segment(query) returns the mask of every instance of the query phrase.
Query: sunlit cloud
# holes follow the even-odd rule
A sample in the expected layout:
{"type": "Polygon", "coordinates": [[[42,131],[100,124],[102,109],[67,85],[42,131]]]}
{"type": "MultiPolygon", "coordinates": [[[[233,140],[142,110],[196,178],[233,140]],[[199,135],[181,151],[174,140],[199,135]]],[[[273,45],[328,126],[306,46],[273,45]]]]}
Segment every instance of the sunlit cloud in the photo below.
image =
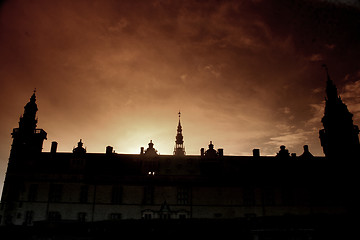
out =
{"type": "Polygon", "coordinates": [[[316,125],[318,126],[324,114],[325,102],[324,100],[323,102],[316,104],[310,104],[309,106],[312,113],[312,116],[306,121],[306,125],[310,127],[316,125]]]}
{"type": "Polygon", "coordinates": [[[315,62],[322,61],[324,59],[322,55],[320,54],[314,54],[310,56],[309,59],[310,61],[315,62]]]}
{"type": "Polygon", "coordinates": [[[270,140],[266,143],[275,147],[276,146],[285,145],[289,148],[303,144],[304,145],[308,142],[309,136],[310,136],[314,133],[310,131],[304,131],[300,129],[299,129],[293,133],[289,133],[284,135],[282,135],[275,137],[270,138],[270,140]]]}
{"type": "Polygon", "coordinates": [[[341,96],[343,100],[347,105],[349,110],[354,116],[354,120],[356,121],[360,121],[360,80],[358,80],[354,82],[349,82],[349,83],[345,85],[341,93],[341,96]]]}

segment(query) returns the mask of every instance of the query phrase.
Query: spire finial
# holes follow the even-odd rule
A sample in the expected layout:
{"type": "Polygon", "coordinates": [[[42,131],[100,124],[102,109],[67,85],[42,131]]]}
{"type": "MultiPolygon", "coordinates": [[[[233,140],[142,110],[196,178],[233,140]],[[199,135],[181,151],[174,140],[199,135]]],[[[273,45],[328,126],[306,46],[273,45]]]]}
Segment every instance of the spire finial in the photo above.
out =
{"type": "Polygon", "coordinates": [[[323,64],[322,66],[325,70],[327,75],[327,79],[326,88],[327,99],[337,99],[338,97],[337,89],[335,85],[331,79],[328,72],[328,68],[326,64],[323,64]]]}
{"type": "Polygon", "coordinates": [[[326,64],[322,64],[322,67],[325,69],[327,77],[327,80],[330,81],[330,78],[327,65],[326,64]]]}
{"type": "Polygon", "coordinates": [[[35,102],[36,101],[36,97],[35,92],[36,94],[36,88],[34,88],[33,93],[30,99],[30,101],[35,102]]]}
{"type": "Polygon", "coordinates": [[[178,113],[179,119],[178,127],[182,126],[181,125],[180,121],[181,115],[180,109],[178,113]]]}
{"type": "Polygon", "coordinates": [[[83,146],[82,139],[80,139],[80,141],[78,143],[78,147],[81,148],[83,146]]]}
{"type": "Polygon", "coordinates": [[[322,64],[322,66],[325,70],[328,76],[328,68],[326,64],[322,64]]]}

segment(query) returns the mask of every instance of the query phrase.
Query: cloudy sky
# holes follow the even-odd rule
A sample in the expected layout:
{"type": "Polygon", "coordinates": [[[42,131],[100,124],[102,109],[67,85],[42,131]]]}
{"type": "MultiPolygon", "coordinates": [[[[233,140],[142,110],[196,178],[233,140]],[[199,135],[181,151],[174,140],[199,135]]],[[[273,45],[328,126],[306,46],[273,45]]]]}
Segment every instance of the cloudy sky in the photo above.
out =
{"type": "Polygon", "coordinates": [[[146,1],[89,0],[85,1],[10,0],[0,3],[0,92],[2,99],[0,103],[0,178],[4,178],[10,149],[12,128],[17,127],[23,108],[36,87],[38,109],[38,128],[42,128],[49,134],[43,150],[48,152],[52,141],[58,141],[58,151],[70,152],[81,137],[88,152],[105,152],[106,145],[111,145],[117,153],[136,153],[152,139],[159,154],[172,154],[178,118],[177,112],[181,110],[184,139],[187,154],[196,154],[212,140],[216,148],[224,148],[225,155],[251,155],[254,148],[260,148],[261,155],[275,155],[282,143],[293,153],[302,154],[302,145],[307,144],[314,155],[323,156],[318,136],[324,104],[326,75],[321,66],[325,62],[342,98],[354,115],[355,124],[360,124],[360,2],[356,0],[332,1],[311,0],[195,1],[150,0],[146,1]]]}

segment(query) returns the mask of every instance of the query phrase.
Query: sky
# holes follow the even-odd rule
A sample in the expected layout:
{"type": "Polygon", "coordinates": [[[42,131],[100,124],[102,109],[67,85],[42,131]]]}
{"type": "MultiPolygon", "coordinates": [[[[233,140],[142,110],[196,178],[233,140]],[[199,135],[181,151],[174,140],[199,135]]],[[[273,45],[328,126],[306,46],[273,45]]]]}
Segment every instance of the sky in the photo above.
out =
{"type": "Polygon", "coordinates": [[[152,140],[159,154],[172,154],[174,148],[179,109],[181,114],[186,155],[196,155],[212,141],[216,148],[224,148],[224,155],[251,155],[254,148],[260,149],[260,155],[275,155],[279,150],[280,145],[285,145],[290,153],[303,154],[303,145],[307,144],[312,155],[323,156],[318,135],[323,115],[326,77],[322,64],[326,64],[343,100],[354,115],[354,123],[360,125],[360,1],[354,0],[276,0],[228,1],[224,0],[202,1],[187,0],[183,1],[161,0],[136,1],[96,0],[53,0],[8,0],[0,3],[0,118],[0,179],[4,179],[12,141],[11,136],[12,129],[18,127],[18,120],[36,87],[38,127],[43,129],[49,134],[42,151],[49,152],[52,141],[58,141],[58,152],[71,152],[81,138],[88,153],[104,153],[107,145],[113,146],[116,153],[129,153],[136,154],[152,140]]]}

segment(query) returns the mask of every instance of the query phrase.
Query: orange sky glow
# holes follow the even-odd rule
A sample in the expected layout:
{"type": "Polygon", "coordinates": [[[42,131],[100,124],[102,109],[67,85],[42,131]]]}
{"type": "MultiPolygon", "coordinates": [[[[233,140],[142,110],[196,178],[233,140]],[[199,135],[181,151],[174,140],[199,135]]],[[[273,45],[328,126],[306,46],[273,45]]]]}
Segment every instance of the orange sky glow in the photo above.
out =
{"type": "Polygon", "coordinates": [[[324,104],[326,75],[321,65],[326,63],[344,101],[354,115],[354,124],[360,124],[360,5],[358,1],[285,0],[275,1],[172,1],[168,0],[138,1],[93,0],[89,1],[80,1],[13,0],[0,2],[0,92],[1,96],[0,159],[0,178],[4,179],[12,140],[10,133],[18,124],[19,118],[34,89],[37,88],[38,126],[49,134],[44,144],[44,151],[49,151],[52,140],[58,142],[58,151],[69,153],[81,138],[88,152],[104,152],[107,145],[113,146],[116,153],[127,153],[138,154],[152,139],[159,154],[173,154],[179,109],[181,114],[185,147],[187,155],[198,155],[202,147],[206,148],[211,139],[216,148],[224,148],[224,155],[251,155],[254,148],[260,148],[260,155],[275,155],[283,143],[291,153],[301,154],[303,145],[307,144],[314,155],[323,156],[318,136],[324,104]]]}

